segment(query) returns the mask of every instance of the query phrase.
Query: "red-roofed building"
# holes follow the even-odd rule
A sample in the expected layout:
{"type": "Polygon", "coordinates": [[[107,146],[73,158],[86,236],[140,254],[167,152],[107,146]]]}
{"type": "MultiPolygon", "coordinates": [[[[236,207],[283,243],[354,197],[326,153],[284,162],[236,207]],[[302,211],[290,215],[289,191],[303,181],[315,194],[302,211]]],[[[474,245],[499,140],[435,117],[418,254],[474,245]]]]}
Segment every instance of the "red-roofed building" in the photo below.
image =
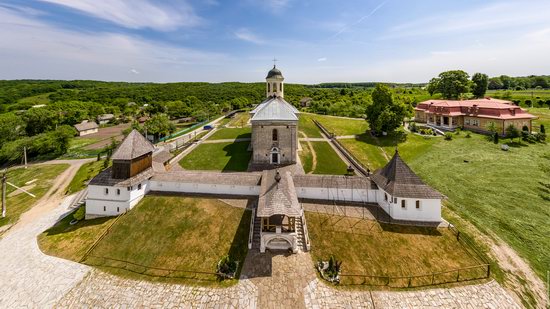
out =
{"type": "Polygon", "coordinates": [[[491,122],[494,123],[500,135],[504,135],[507,127],[512,124],[520,130],[526,125],[531,132],[532,124],[532,120],[537,118],[519,107],[508,101],[489,98],[479,99],[458,101],[452,100],[429,100],[418,104],[415,108],[415,121],[424,123],[445,130],[453,130],[460,126],[465,129],[482,133],[489,133],[488,127],[491,122]]]}

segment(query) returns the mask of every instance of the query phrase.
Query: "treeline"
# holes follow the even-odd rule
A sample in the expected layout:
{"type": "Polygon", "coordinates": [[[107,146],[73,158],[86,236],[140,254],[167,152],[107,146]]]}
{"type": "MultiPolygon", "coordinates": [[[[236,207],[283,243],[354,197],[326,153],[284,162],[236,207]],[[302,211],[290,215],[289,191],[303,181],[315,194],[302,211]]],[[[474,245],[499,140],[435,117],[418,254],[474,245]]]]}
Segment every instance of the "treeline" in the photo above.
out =
{"type": "Polygon", "coordinates": [[[535,75],[524,77],[512,77],[504,75],[497,77],[493,77],[489,79],[488,89],[493,90],[498,90],[502,89],[511,90],[540,89],[546,89],[550,88],[550,76],[533,76],[535,75]]]}
{"type": "Polygon", "coordinates": [[[308,86],[315,88],[375,88],[377,84],[384,84],[392,88],[421,88],[427,85],[424,83],[391,83],[369,82],[346,83],[340,82],[332,82],[330,83],[324,83],[308,86]]]}

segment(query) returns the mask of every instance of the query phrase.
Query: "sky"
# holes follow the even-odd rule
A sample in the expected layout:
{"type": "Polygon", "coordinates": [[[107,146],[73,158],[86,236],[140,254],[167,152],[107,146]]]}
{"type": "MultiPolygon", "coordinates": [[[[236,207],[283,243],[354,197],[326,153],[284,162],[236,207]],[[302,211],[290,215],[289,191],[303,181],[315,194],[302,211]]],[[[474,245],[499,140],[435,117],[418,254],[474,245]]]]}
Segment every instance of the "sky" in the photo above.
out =
{"type": "Polygon", "coordinates": [[[262,82],[275,59],[287,82],[312,84],[324,82],[426,82],[444,70],[461,69],[471,74],[481,72],[491,76],[506,75],[517,76],[550,74],[550,0],[501,1],[481,0],[417,0],[413,1],[383,0],[121,0],[0,0],[0,79],[77,79],[138,82],[223,81],[262,82]]]}

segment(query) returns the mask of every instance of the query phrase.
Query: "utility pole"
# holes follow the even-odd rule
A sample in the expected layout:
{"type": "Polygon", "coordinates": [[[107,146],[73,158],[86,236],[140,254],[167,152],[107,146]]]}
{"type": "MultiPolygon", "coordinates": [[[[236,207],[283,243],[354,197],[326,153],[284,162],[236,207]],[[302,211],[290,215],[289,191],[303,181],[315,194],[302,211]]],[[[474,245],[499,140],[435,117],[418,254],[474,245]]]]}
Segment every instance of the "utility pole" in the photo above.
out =
{"type": "Polygon", "coordinates": [[[5,218],[6,214],[6,188],[7,174],[5,169],[2,176],[2,218],[5,218]]]}
{"type": "Polygon", "coordinates": [[[26,146],[24,146],[24,164],[26,170],[27,168],[27,157],[26,146]]]}

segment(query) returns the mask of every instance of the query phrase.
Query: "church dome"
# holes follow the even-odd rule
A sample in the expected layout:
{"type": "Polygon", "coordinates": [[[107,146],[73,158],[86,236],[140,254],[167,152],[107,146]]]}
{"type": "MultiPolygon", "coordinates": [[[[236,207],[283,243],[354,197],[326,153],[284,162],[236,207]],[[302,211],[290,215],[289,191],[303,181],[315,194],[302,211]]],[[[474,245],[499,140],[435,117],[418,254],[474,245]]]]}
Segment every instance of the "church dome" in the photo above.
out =
{"type": "Polygon", "coordinates": [[[274,64],[274,67],[269,71],[267,77],[265,78],[271,78],[277,76],[283,77],[281,71],[279,69],[278,70],[274,64]]]}

